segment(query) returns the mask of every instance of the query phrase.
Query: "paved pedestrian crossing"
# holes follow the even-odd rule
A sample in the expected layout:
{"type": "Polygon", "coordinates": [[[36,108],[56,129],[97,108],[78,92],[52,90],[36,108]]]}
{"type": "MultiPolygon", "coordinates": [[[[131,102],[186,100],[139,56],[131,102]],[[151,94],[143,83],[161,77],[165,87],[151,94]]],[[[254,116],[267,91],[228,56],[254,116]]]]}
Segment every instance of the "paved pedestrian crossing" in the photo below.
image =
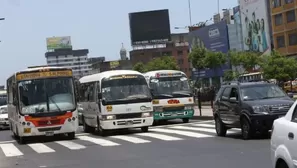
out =
{"type": "MultiPolygon", "coordinates": [[[[16,141],[6,142],[0,142],[0,157],[13,157],[22,156],[28,153],[33,153],[42,154],[53,153],[58,152],[62,150],[67,150],[71,151],[78,150],[82,150],[93,147],[93,145],[97,145],[101,147],[113,147],[123,145],[127,145],[127,143],[134,144],[144,144],[153,143],[156,141],[179,141],[186,140],[192,138],[196,139],[207,138],[212,138],[216,137],[215,127],[213,121],[209,121],[205,122],[198,122],[192,123],[171,125],[152,127],[145,133],[141,132],[122,135],[114,135],[106,137],[103,137],[90,134],[78,134],[75,140],[63,140],[44,143],[37,142],[24,145],[19,145],[16,141]]],[[[240,130],[228,130],[228,134],[240,134],[240,130]]]]}

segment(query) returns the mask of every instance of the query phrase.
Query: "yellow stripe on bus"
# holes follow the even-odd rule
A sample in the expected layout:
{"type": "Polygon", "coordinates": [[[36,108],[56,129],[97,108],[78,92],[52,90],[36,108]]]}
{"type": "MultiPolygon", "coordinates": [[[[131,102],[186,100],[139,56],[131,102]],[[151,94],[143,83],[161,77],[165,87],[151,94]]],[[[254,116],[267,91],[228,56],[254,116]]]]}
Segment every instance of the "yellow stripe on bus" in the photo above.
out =
{"type": "Polygon", "coordinates": [[[17,74],[16,79],[19,80],[24,80],[35,79],[47,77],[69,77],[67,76],[71,77],[72,75],[72,71],[70,70],[66,70],[68,71],[53,71],[41,72],[25,73],[17,74]]]}

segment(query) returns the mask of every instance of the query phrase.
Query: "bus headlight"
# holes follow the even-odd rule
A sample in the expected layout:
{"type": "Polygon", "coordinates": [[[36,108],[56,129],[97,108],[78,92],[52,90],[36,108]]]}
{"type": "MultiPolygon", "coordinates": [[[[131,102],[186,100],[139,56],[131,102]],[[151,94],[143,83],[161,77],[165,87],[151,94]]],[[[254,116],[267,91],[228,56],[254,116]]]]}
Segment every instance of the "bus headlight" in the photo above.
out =
{"type": "Polygon", "coordinates": [[[193,108],[193,106],[191,105],[187,106],[186,105],[184,109],[187,110],[192,110],[193,108]]]}
{"type": "Polygon", "coordinates": [[[106,115],[102,117],[104,118],[102,119],[107,120],[112,120],[116,119],[115,115],[106,115]]]}
{"type": "Polygon", "coordinates": [[[163,112],[163,107],[161,106],[155,106],[154,108],[153,106],[154,112],[163,112]]]}
{"type": "Polygon", "coordinates": [[[142,113],[142,117],[151,117],[152,115],[152,113],[150,112],[144,112],[146,113],[142,113]]]}

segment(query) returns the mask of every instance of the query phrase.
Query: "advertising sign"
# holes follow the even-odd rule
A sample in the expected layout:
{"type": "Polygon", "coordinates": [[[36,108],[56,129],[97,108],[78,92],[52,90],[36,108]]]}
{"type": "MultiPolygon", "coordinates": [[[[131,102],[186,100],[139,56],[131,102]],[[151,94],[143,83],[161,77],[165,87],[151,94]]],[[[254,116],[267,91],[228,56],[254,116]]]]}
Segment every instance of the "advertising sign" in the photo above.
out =
{"type": "Polygon", "coordinates": [[[240,6],[237,6],[233,8],[233,13],[234,23],[237,24],[241,24],[241,19],[240,6]]]}
{"type": "Polygon", "coordinates": [[[72,48],[71,41],[71,40],[70,36],[65,36],[63,37],[51,37],[46,39],[47,47],[48,50],[58,49],[71,48],[72,48]]]}
{"type": "MultiPolygon", "coordinates": [[[[189,33],[189,38],[190,40],[189,43],[191,49],[194,45],[207,48],[209,50],[216,52],[220,52],[227,53],[229,50],[228,32],[227,25],[225,21],[221,21],[221,22],[201,28],[195,31],[189,33]]],[[[223,65],[222,67],[215,69],[208,69],[200,70],[200,72],[196,71],[194,72],[193,76],[198,76],[202,78],[206,78],[218,76],[223,76],[225,70],[226,70],[230,67],[227,65],[223,65]]]]}
{"type": "Polygon", "coordinates": [[[153,43],[165,43],[169,41],[170,41],[171,37],[170,25],[169,16],[169,12],[168,8],[163,10],[145,11],[143,12],[129,13],[130,34],[131,40],[132,45],[152,44],[153,43]]]}
{"type": "Polygon", "coordinates": [[[267,5],[267,1],[263,0],[241,0],[239,1],[240,5],[241,17],[242,26],[242,30],[244,45],[244,50],[259,52],[263,53],[264,54],[269,54],[271,51],[271,45],[270,32],[268,20],[269,20],[268,16],[267,5]]]}

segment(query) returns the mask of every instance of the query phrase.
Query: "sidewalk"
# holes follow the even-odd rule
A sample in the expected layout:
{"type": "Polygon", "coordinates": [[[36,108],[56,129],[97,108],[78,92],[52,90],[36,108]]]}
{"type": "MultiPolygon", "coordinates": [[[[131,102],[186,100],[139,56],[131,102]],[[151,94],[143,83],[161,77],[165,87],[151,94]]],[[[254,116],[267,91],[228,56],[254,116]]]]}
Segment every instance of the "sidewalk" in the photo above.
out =
{"type": "Polygon", "coordinates": [[[200,112],[198,107],[196,105],[195,107],[195,111],[193,119],[202,120],[213,120],[213,112],[211,106],[202,106],[201,111],[201,115],[200,117],[200,112]]]}

